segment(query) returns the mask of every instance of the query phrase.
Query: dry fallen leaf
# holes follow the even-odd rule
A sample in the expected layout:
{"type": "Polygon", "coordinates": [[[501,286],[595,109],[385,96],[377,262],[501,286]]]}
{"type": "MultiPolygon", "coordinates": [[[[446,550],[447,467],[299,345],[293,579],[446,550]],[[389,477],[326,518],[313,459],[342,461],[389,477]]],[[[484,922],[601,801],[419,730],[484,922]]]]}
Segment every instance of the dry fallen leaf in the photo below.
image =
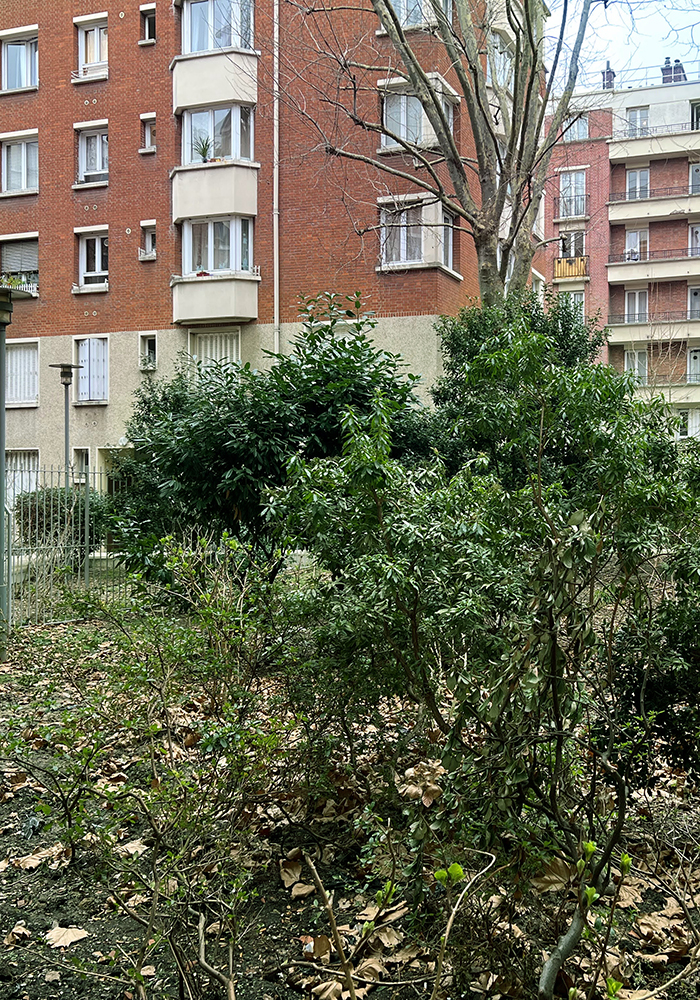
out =
{"type": "Polygon", "coordinates": [[[57,843],[48,848],[37,849],[29,855],[14,861],[14,866],[26,870],[31,870],[40,866],[43,861],[50,858],[56,858],[65,853],[64,844],[57,843]]]}
{"type": "Polygon", "coordinates": [[[116,848],[115,853],[121,856],[131,856],[138,857],[148,850],[148,846],[140,840],[135,840],[119,846],[116,848]]]}
{"type": "Polygon", "coordinates": [[[46,933],[46,939],[52,948],[62,947],[66,947],[88,936],[87,932],[81,928],[71,927],[66,928],[60,927],[56,927],[46,933]]]}
{"type": "Polygon", "coordinates": [[[155,966],[151,965],[141,967],[141,975],[145,977],[149,977],[154,976],[156,971],[155,966]]]}
{"type": "Polygon", "coordinates": [[[315,892],[315,886],[301,883],[296,883],[292,888],[291,895],[292,899],[301,898],[305,898],[315,892]]]}
{"type": "Polygon", "coordinates": [[[329,938],[325,935],[319,935],[313,939],[313,954],[315,958],[320,958],[327,954],[329,954],[331,950],[331,943],[329,938]]]}
{"type": "Polygon", "coordinates": [[[546,864],[542,875],[531,879],[531,883],[536,890],[541,893],[552,891],[557,891],[567,886],[576,874],[576,867],[569,864],[561,858],[556,857],[546,864]]]}
{"type": "Polygon", "coordinates": [[[60,981],[60,973],[56,970],[48,970],[44,978],[46,982],[56,982],[60,981]]]}
{"type": "Polygon", "coordinates": [[[10,932],[5,936],[3,943],[8,947],[12,947],[25,941],[31,936],[31,931],[22,924],[16,924],[10,932]]]}
{"type": "Polygon", "coordinates": [[[392,948],[401,943],[403,939],[403,935],[394,928],[381,926],[372,936],[372,940],[378,939],[386,948],[392,948]]]}
{"type": "Polygon", "coordinates": [[[284,885],[288,888],[298,882],[301,874],[301,865],[297,861],[280,861],[280,875],[284,885]]]}

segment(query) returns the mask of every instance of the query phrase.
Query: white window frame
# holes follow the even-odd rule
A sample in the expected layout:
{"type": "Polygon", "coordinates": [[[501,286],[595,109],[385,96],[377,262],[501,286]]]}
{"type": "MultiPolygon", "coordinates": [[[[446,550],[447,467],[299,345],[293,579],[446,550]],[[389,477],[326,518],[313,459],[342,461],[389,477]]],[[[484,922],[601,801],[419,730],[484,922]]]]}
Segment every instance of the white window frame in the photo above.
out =
{"type": "Polygon", "coordinates": [[[8,408],[26,408],[39,406],[39,339],[9,339],[6,344],[6,374],[5,403],[8,408]],[[15,361],[11,360],[14,356],[15,361]]]}
{"type": "Polygon", "coordinates": [[[382,134],[381,141],[383,147],[395,147],[400,145],[394,135],[404,142],[414,145],[419,145],[423,142],[424,130],[424,112],[420,100],[412,94],[388,91],[383,94],[382,109],[382,123],[384,128],[395,134],[393,135],[382,134]],[[417,125],[417,129],[411,130],[411,118],[417,125]],[[392,123],[396,123],[396,127],[391,127],[392,123]]]}
{"type": "Polygon", "coordinates": [[[239,326],[234,328],[204,328],[189,331],[188,346],[190,357],[197,365],[200,371],[205,371],[218,365],[232,366],[241,364],[241,330],[239,326]]]}
{"type": "Polygon", "coordinates": [[[562,133],[562,141],[567,142],[585,140],[589,138],[588,119],[588,114],[582,114],[577,116],[568,118],[564,123],[564,127],[562,133]]]}
{"type": "Polygon", "coordinates": [[[632,138],[643,136],[649,135],[649,106],[635,107],[627,108],[626,112],[627,126],[627,137],[632,138]]]}
{"type": "Polygon", "coordinates": [[[700,256],[700,224],[690,224],[688,234],[688,255],[695,257],[700,256]]]}
{"type": "Polygon", "coordinates": [[[38,293],[39,274],[38,263],[38,232],[14,234],[10,237],[0,235],[0,274],[7,275],[20,281],[24,289],[34,295],[38,293]],[[25,268],[5,268],[3,259],[5,256],[4,247],[20,246],[28,243],[32,243],[31,252],[26,246],[24,257],[31,257],[31,265],[36,261],[36,266],[29,266],[25,268]]]}
{"type": "Polygon", "coordinates": [[[626,230],[625,237],[625,260],[629,262],[641,261],[645,261],[649,259],[649,230],[646,228],[638,230],[626,230]]]}
{"type": "Polygon", "coordinates": [[[108,290],[108,243],[102,243],[108,240],[108,229],[101,229],[94,231],[79,233],[79,288],[92,291],[108,290]],[[95,264],[100,266],[91,271],[87,271],[88,242],[95,239],[95,264]],[[107,268],[103,267],[106,248],[107,268]],[[86,280],[86,278],[94,278],[99,279],[94,281],[86,280]]]}
{"type": "Polygon", "coordinates": [[[242,160],[250,163],[254,157],[254,111],[252,106],[245,104],[231,104],[229,105],[185,111],[183,118],[183,141],[182,164],[186,165],[202,162],[201,154],[193,150],[193,116],[208,116],[205,137],[209,142],[213,154],[206,159],[242,160]],[[231,152],[226,155],[217,155],[215,146],[216,132],[216,112],[231,112],[231,152]],[[242,155],[242,123],[246,115],[248,120],[248,156],[242,155]]]}
{"type": "Polygon", "coordinates": [[[509,43],[499,32],[494,31],[489,34],[486,55],[486,81],[488,85],[493,85],[494,68],[495,72],[497,85],[508,90],[512,89],[514,55],[509,43]]]}
{"type": "Polygon", "coordinates": [[[220,45],[215,32],[215,13],[222,5],[228,5],[228,0],[183,0],[182,35],[182,52],[189,54],[199,52],[204,53],[222,49],[235,48],[250,50],[253,46],[253,17],[254,5],[253,0],[230,0],[230,13],[228,23],[230,27],[230,38],[220,45]],[[207,38],[201,39],[207,43],[202,47],[193,47],[193,30],[192,5],[206,2],[207,7],[206,28],[207,38]]]}
{"type": "Polygon", "coordinates": [[[108,182],[109,176],[109,132],[107,124],[92,128],[82,128],[78,130],[78,184],[104,183],[108,182]],[[97,165],[95,170],[87,170],[87,153],[88,139],[96,139],[97,165]]]}
{"type": "Polygon", "coordinates": [[[649,198],[650,194],[650,188],[649,184],[650,176],[650,172],[648,167],[639,167],[641,168],[628,169],[626,173],[626,200],[640,200],[649,198]]]}
{"type": "Polygon", "coordinates": [[[36,490],[38,485],[39,459],[39,449],[5,449],[7,486],[6,499],[8,507],[12,508],[18,495],[36,490]]]}
{"type": "Polygon", "coordinates": [[[157,335],[156,331],[150,331],[139,334],[139,368],[143,371],[157,371],[158,353],[157,335]]]}
{"type": "Polygon", "coordinates": [[[383,267],[398,267],[402,265],[424,263],[425,244],[424,233],[423,206],[419,201],[399,206],[383,206],[380,211],[381,257],[383,267]],[[420,249],[416,257],[417,241],[414,233],[412,238],[412,230],[418,230],[420,249]]]}
{"type": "Polygon", "coordinates": [[[25,136],[14,138],[9,135],[5,138],[0,139],[2,143],[2,193],[15,194],[38,191],[38,132],[34,131],[25,136]],[[20,147],[21,167],[21,187],[9,187],[10,173],[8,164],[9,148],[20,147]],[[36,177],[30,176],[30,146],[35,147],[36,165],[36,177]],[[33,179],[36,183],[30,184],[33,179]]]}
{"type": "Polygon", "coordinates": [[[700,384],[700,348],[693,348],[687,347],[687,370],[686,379],[689,384],[700,384]]]}
{"type": "Polygon", "coordinates": [[[625,372],[633,372],[638,383],[644,385],[648,383],[648,354],[646,348],[642,349],[625,349],[625,372]]]}
{"type": "Polygon", "coordinates": [[[586,231],[580,229],[561,232],[559,235],[561,240],[560,257],[565,258],[569,258],[582,257],[586,255],[586,231]]]}
{"type": "Polygon", "coordinates": [[[586,170],[574,170],[572,171],[564,171],[560,173],[560,191],[559,218],[580,218],[586,216],[586,170]]]}
{"type": "Polygon", "coordinates": [[[688,319],[700,319],[700,286],[696,285],[688,285],[688,304],[687,313],[688,319]],[[693,307],[693,292],[697,292],[697,303],[694,309],[693,307]]]}
{"type": "Polygon", "coordinates": [[[151,43],[156,41],[157,36],[156,5],[154,3],[140,5],[141,25],[141,41],[151,43]]]}
{"type": "Polygon", "coordinates": [[[442,262],[444,266],[450,270],[454,270],[454,232],[456,223],[455,216],[443,209],[442,218],[442,262]]]}
{"type": "Polygon", "coordinates": [[[25,89],[35,89],[38,85],[38,34],[34,32],[23,36],[3,37],[2,42],[2,72],[1,85],[3,91],[25,89]],[[9,60],[7,53],[8,46],[24,46],[23,64],[23,76],[24,82],[17,86],[11,86],[8,77],[9,60]]]}
{"type": "Polygon", "coordinates": [[[108,402],[109,376],[109,338],[102,336],[74,337],[75,363],[82,366],[76,373],[76,377],[74,381],[75,391],[74,402],[82,403],[95,402],[108,402]]]}
{"type": "Polygon", "coordinates": [[[157,255],[156,246],[156,224],[155,220],[143,220],[140,224],[142,232],[142,241],[139,250],[139,259],[143,261],[155,260],[157,255]]]}
{"type": "Polygon", "coordinates": [[[98,15],[92,15],[82,18],[73,18],[78,30],[78,78],[86,78],[108,76],[108,22],[107,13],[98,15]],[[88,35],[94,31],[95,47],[94,53],[98,58],[88,59],[88,35]]]}
{"type": "Polygon", "coordinates": [[[648,288],[642,288],[638,289],[625,289],[625,323],[644,323],[648,322],[649,308],[649,297],[648,288]]]}
{"type": "Polygon", "coordinates": [[[202,272],[206,275],[228,273],[253,273],[253,219],[245,216],[224,216],[189,220],[183,221],[183,275],[196,276],[202,272]],[[229,228],[229,267],[215,267],[215,242],[216,226],[221,223],[227,223],[229,228]],[[207,226],[207,265],[196,269],[193,260],[193,226],[207,226]],[[244,249],[247,241],[247,255],[244,249]]]}

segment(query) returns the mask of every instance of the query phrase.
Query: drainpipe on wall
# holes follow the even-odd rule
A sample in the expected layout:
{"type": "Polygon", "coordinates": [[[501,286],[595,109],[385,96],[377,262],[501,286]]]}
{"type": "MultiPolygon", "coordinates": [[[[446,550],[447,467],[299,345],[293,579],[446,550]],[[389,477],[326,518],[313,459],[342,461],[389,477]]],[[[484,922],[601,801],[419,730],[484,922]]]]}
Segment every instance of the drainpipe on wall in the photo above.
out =
{"type": "Polygon", "coordinates": [[[280,92],[280,0],[274,0],[273,13],[273,178],[273,339],[273,352],[277,354],[280,350],[280,259],[279,236],[279,164],[280,92]]]}

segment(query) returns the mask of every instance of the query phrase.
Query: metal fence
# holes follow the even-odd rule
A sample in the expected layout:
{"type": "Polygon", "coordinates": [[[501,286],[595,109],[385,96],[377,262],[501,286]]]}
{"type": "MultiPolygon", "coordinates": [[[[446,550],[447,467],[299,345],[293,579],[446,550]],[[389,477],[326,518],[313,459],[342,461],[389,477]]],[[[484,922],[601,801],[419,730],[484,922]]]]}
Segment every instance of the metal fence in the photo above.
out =
{"type": "Polygon", "coordinates": [[[11,625],[33,623],[40,624],[75,618],[74,598],[89,594],[105,598],[126,596],[129,578],[121,563],[109,527],[108,514],[111,498],[121,487],[121,482],[105,472],[71,469],[13,468],[10,463],[6,474],[7,577],[9,585],[9,621],[11,625]]]}

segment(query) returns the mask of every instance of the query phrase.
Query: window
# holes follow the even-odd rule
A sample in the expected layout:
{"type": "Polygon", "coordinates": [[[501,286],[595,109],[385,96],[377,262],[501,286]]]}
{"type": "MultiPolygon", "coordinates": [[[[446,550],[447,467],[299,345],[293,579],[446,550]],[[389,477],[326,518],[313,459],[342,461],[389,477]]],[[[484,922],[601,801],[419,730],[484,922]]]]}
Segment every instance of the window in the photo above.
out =
{"type": "Polygon", "coordinates": [[[649,107],[643,107],[627,109],[627,131],[628,137],[635,137],[649,135],[649,107]]]}
{"type": "Polygon", "coordinates": [[[423,9],[421,0],[393,0],[394,9],[402,26],[407,27],[421,25],[424,23],[423,9]]]}
{"type": "Polygon", "coordinates": [[[7,40],[2,43],[2,90],[12,90],[38,86],[38,37],[7,40]]]}
{"type": "Polygon", "coordinates": [[[78,77],[85,77],[106,76],[108,67],[108,29],[106,21],[87,21],[78,25],[78,77]]]}
{"type": "Polygon", "coordinates": [[[251,159],[253,147],[253,113],[251,107],[243,105],[234,105],[228,107],[198,111],[186,112],[184,123],[184,162],[189,163],[220,159],[251,159]]]}
{"type": "Polygon", "coordinates": [[[626,183],[627,200],[632,200],[645,199],[649,197],[649,168],[641,168],[643,169],[627,170],[626,183]]]}
{"type": "Polygon", "coordinates": [[[205,370],[216,365],[231,365],[240,363],[240,332],[217,330],[197,333],[191,337],[190,348],[193,359],[205,370]]]}
{"type": "Polygon", "coordinates": [[[252,0],[185,0],[183,26],[184,24],[183,51],[189,53],[205,51],[228,47],[252,48],[252,0]]]}
{"type": "Polygon", "coordinates": [[[700,225],[691,225],[689,228],[689,256],[700,256],[700,225]]]}
{"type": "Polygon", "coordinates": [[[9,341],[6,347],[6,405],[38,405],[38,342],[13,342],[9,341]]]}
{"type": "Polygon", "coordinates": [[[627,350],[625,353],[625,371],[633,373],[640,384],[646,384],[647,380],[647,354],[646,350],[627,350]]]}
{"type": "Polygon", "coordinates": [[[139,347],[139,366],[142,371],[153,371],[157,369],[157,340],[155,334],[140,334],[139,347]]]}
{"type": "Polygon", "coordinates": [[[648,291],[645,289],[641,290],[627,291],[625,297],[625,323],[647,322],[648,316],[648,291]]]}
{"type": "Polygon", "coordinates": [[[412,95],[391,93],[384,96],[383,105],[383,125],[392,135],[382,134],[382,146],[396,146],[397,140],[394,136],[408,143],[418,144],[422,141],[423,108],[418,98],[412,95]]]}
{"type": "Polygon", "coordinates": [[[185,274],[204,274],[221,271],[250,271],[252,267],[252,220],[242,216],[185,223],[183,237],[183,270],[185,274]]]}
{"type": "Polygon", "coordinates": [[[73,448],[73,483],[84,483],[89,471],[89,449],[85,448],[73,448]]]}
{"type": "Polygon", "coordinates": [[[38,190],[38,140],[28,141],[7,141],[2,143],[2,192],[10,192],[33,191],[38,190]]]}
{"type": "Polygon", "coordinates": [[[106,128],[101,128],[93,131],[79,131],[79,172],[78,179],[79,183],[93,183],[108,181],[109,160],[108,143],[108,132],[106,128]]]}
{"type": "Polygon", "coordinates": [[[453,249],[454,245],[454,238],[453,238],[455,223],[455,219],[449,212],[443,212],[442,251],[442,262],[444,266],[453,269],[454,259],[453,249]]]}
{"type": "Polygon", "coordinates": [[[678,436],[681,438],[685,438],[689,436],[689,410],[679,410],[679,421],[678,436]]]}
{"type": "Polygon", "coordinates": [[[39,276],[38,269],[38,239],[10,240],[0,243],[0,269],[3,275],[19,281],[24,285],[26,290],[37,292],[39,276]]]}
{"type": "Polygon", "coordinates": [[[691,112],[691,128],[694,130],[700,130],[700,103],[692,103],[690,108],[691,112]]]}
{"type": "Polygon", "coordinates": [[[152,42],[156,40],[156,13],[155,6],[150,6],[144,5],[140,8],[141,18],[141,38],[143,41],[152,42]]]}
{"type": "Polygon", "coordinates": [[[99,401],[106,400],[108,395],[108,339],[101,337],[92,337],[76,340],[76,352],[77,364],[83,367],[77,371],[77,382],[76,397],[78,401],[99,401]]]}
{"type": "Polygon", "coordinates": [[[583,316],[585,303],[585,295],[584,291],[573,291],[569,292],[561,293],[561,297],[565,297],[571,304],[573,308],[577,311],[580,316],[583,316]]]}
{"type": "Polygon", "coordinates": [[[150,220],[146,222],[141,222],[142,237],[141,245],[139,249],[139,260],[156,260],[156,235],[155,222],[150,220]]]}
{"type": "Polygon", "coordinates": [[[421,262],[423,258],[422,219],[422,206],[413,206],[405,209],[381,209],[381,228],[382,262],[386,264],[392,264],[412,262],[421,262]]]}
{"type": "Polygon", "coordinates": [[[700,287],[689,287],[688,292],[688,319],[700,319],[700,287]]]}
{"type": "Polygon", "coordinates": [[[6,498],[7,506],[13,508],[16,499],[20,494],[36,491],[38,485],[39,455],[37,450],[13,451],[5,452],[6,466],[6,498]]]}
{"type": "Polygon", "coordinates": [[[94,234],[92,235],[82,235],[80,242],[80,286],[95,285],[102,285],[106,287],[108,282],[108,235],[94,234]]]}
{"type": "Polygon", "coordinates": [[[580,217],[586,215],[585,170],[560,173],[560,200],[559,215],[563,218],[580,217]]]}
{"type": "Polygon", "coordinates": [[[141,129],[141,147],[139,151],[141,154],[154,152],[156,148],[156,114],[153,112],[148,112],[140,115],[141,129]]]}
{"type": "Polygon", "coordinates": [[[649,236],[648,229],[634,231],[629,229],[626,233],[625,261],[639,261],[648,259],[648,240],[649,236]]]}
{"type": "Polygon", "coordinates": [[[689,169],[689,194],[700,194],[700,163],[691,163],[689,169]]]}
{"type": "Polygon", "coordinates": [[[700,350],[696,349],[692,349],[687,351],[687,382],[696,384],[700,382],[700,350]]]}
{"type": "Polygon", "coordinates": [[[563,141],[567,142],[587,139],[589,134],[588,131],[588,115],[580,115],[580,116],[569,118],[564,123],[562,137],[563,141]]]}
{"type": "Polygon", "coordinates": [[[568,258],[585,256],[585,235],[584,231],[578,230],[577,231],[565,232],[560,234],[561,240],[561,257],[568,258]]]}
{"type": "Polygon", "coordinates": [[[490,35],[490,43],[487,48],[486,69],[486,75],[487,83],[492,84],[495,76],[496,84],[502,87],[509,87],[512,79],[513,63],[513,56],[505,39],[499,34],[495,32],[490,35]]]}

